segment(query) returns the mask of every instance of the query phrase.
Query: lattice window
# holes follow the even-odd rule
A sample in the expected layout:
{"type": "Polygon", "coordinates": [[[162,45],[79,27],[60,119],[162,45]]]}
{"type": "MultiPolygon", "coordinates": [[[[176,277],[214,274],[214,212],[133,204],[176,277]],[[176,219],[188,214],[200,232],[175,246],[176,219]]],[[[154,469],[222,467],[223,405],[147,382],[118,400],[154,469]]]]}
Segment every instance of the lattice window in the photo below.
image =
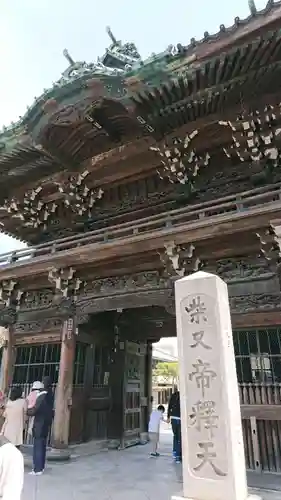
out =
{"type": "Polygon", "coordinates": [[[56,384],[58,380],[60,356],[60,344],[41,344],[43,345],[29,346],[20,346],[16,348],[16,358],[13,379],[13,384],[28,385],[37,380],[41,380],[46,376],[50,376],[53,383],[56,384]]]}
{"type": "Polygon", "coordinates": [[[108,380],[110,360],[109,349],[104,346],[100,346],[96,345],[95,348],[94,372],[93,379],[93,386],[99,386],[108,385],[108,380]]]}
{"type": "Polygon", "coordinates": [[[80,385],[84,385],[85,369],[86,355],[86,351],[87,345],[85,344],[80,343],[76,343],[75,356],[74,364],[73,383],[76,386],[80,385]]]}
{"type": "Polygon", "coordinates": [[[238,381],[241,383],[281,383],[281,327],[279,328],[235,331],[233,333],[238,381]]]}

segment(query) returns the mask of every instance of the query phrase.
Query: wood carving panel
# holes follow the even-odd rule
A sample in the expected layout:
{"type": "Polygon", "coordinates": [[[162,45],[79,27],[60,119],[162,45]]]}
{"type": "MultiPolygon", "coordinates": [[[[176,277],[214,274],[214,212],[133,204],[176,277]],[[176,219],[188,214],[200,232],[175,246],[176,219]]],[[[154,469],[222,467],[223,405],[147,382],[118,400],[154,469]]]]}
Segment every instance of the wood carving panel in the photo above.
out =
{"type": "Polygon", "coordinates": [[[45,319],[26,322],[22,321],[17,323],[14,328],[15,334],[31,334],[40,332],[44,333],[50,331],[61,329],[62,325],[62,320],[59,318],[45,318],[45,319]]]}
{"type": "MultiPolygon", "coordinates": [[[[161,289],[170,287],[170,280],[164,277],[157,271],[149,271],[151,272],[137,273],[136,274],[98,279],[88,283],[87,284],[85,289],[86,295],[91,295],[91,297],[99,297],[112,295],[126,293],[133,291],[137,291],[145,289],[153,289],[157,288],[161,289]]],[[[82,297],[82,295],[78,301],[78,305],[82,297]]]]}
{"type": "Polygon", "coordinates": [[[54,295],[54,291],[50,288],[45,288],[47,289],[34,290],[26,292],[23,299],[21,306],[21,311],[29,311],[39,309],[45,309],[51,307],[53,302],[54,295]]]}
{"type": "Polygon", "coordinates": [[[258,312],[262,311],[281,310],[281,294],[257,294],[255,295],[247,295],[236,297],[231,297],[230,302],[231,312],[235,314],[241,313],[242,314],[254,311],[258,312]]]}
{"type": "Polygon", "coordinates": [[[264,276],[270,274],[274,274],[274,270],[271,265],[269,261],[263,258],[248,258],[246,257],[242,259],[224,259],[218,261],[210,267],[210,272],[217,274],[224,280],[228,282],[234,280],[243,280],[256,278],[264,276]]]}

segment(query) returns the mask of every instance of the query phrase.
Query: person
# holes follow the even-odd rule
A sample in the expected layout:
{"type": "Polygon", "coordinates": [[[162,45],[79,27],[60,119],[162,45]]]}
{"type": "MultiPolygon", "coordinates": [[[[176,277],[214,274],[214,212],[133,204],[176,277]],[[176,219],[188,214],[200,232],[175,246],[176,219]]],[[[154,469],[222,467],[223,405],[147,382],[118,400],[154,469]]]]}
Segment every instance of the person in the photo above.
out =
{"type": "Polygon", "coordinates": [[[180,463],[182,459],[181,436],[181,426],[180,403],[180,394],[177,387],[174,392],[171,396],[168,407],[167,416],[167,421],[171,423],[173,435],[173,456],[176,462],[176,463],[180,463]]]}
{"type": "Polygon", "coordinates": [[[23,443],[23,436],[26,414],[26,403],[22,396],[22,389],[19,387],[13,387],[10,392],[10,396],[6,404],[3,415],[4,419],[4,423],[2,427],[1,434],[3,436],[10,442],[17,447],[20,447],[23,443]]]}
{"type": "Polygon", "coordinates": [[[24,461],[23,456],[20,450],[7,440],[5,436],[1,435],[0,438],[0,498],[3,500],[21,500],[24,481],[24,461]]]}
{"type": "Polygon", "coordinates": [[[164,406],[160,405],[159,404],[158,408],[151,413],[149,424],[149,437],[152,444],[152,449],[151,456],[156,457],[160,456],[159,455],[158,450],[159,439],[160,429],[160,424],[162,420],[163,422],[163,417],[165,410],[164,406]]]}
{"type": "MultiPolygon", "coordinates": [[[[35,405],[37,397],[44,388],[44,387],[43,383],[39,381],[35,381],[32,386],[31,391],[27,397],[26,401],[27,405],[27,409],[33,408],[35,405]]],[[[33,429],[34,417],[31,417],[29,420],[28,430],[28,434],[32,436],[33,429]]]]}
{"type": "Polygon", "coordinates": [[[47,441],[51,426],[52,423],[54,399],[52,389],[50,377],[44,377],[43,384],[44,388],[37,397],[34,407],[27,409],[27,415],[33,417],[34,417],[33,426],[33,470],[30,474],[36,475],[40,475],[44,472],[46,457],[47,441]]]}

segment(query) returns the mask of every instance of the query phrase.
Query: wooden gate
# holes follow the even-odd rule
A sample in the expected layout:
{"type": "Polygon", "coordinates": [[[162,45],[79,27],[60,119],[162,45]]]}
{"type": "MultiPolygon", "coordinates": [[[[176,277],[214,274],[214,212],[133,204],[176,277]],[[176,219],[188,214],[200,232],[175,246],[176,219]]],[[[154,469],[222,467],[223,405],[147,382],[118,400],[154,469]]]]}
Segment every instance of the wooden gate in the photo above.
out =
{"type": "Polygon", "coordinates": [[[276,328],[240,330],[233,332],[237,371],[239,386],[245,451],[247,468],[252,470],[273,472],[281,473],[281,327],[276,328]]]}

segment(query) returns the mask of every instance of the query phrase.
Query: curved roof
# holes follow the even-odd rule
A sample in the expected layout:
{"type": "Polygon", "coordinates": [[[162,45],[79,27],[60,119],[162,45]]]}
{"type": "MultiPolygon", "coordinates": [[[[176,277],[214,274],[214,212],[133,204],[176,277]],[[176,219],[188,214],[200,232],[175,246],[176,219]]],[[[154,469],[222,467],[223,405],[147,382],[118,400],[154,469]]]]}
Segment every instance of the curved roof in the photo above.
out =
{"type": "Polygon", "coordinates": [[[45,89],[41,96],[36,98],[23,117],[20,117],[18,123],[12,123],[0,132],[0,155],[12,149],[21,133],[23,127],[36,123],[43,107],[54,99],[62,102],[70,98],[78,89],[82,89],[86,82],[92,81],[93,87],[97,79],[97,86],[101,80],[105,87],[109,86],[116,87],[117,93],[121,97],[120,83],[128,80],[129,88],[135,81],[150,85],[167,73],[165,69],[167,62],[176,61],[189,64],[195,58],[200,60],[213,55],[218,49],[222,50],[235,38],[240,40],[251,33],[258,32],[281,20],[281,0],[269,0],[264,8],[258,11],[253,5],[253,0],[249,0],[250,15],[244,19],[236,17],[232,26],[226,27],[222,25],[217,33],[211,34],[205,32],[203,38],[199,40],[192,39],[185,47],[178,43],[177,47],[170,45],[163,53],[155,54],[143,61],[134,44],[130,43],[123,44],[116,39],[109,28],[106,28],[112,43],[106,50],[105,54],[93,63],[77,62],[72,59],[67,50],[63,52],[69,65],[60,78],[51,88],[45,89]]]}
{"type": "MultiPolygon", "coordinates": [[[[63,181],[62,176],[86,170],[90,167],[98,187],[102,186],[105,174],[101,172],[102,156],[111,151],[117,151],[116,147],[139,141],[147,155],[149,149],[148,138],[157,140],[183,125],[221,109],[222,104],[231,106],[242,88],[246,101],[253,92],[252,82],[258,83],[255,96],[264,91],[270,82],[270,88],[275,92],[281,72],[280,55],[281,1],[270,0],[264,9],[258,12],[251,5],[252,13],[243,22],[236,18],[234,26],[227,28],[221,27],[219,32],[212,36],[205,34],[204,38],[187,46],[170,46],[163,52],[142,61],[135,45],[117,41],[112,32],[108,30],[112,43],[103,56],[95,63],[75,62],[68,52],[64,51],[68,64],[59,81],[41,95],[18,122],[0,132],[0,205],[18,189],[30,190],[30,185],[44,178],[44,197],[53,202],[57,200],[57,185],[63,181]],[[276,75],[272,84],[271,73],[274,69],[276,75]]],[[[121,159],[122,154],[117,152],[114,161],[121,159]]],[[[142,161],[153,162],[150,157],[142,161]]]]}

